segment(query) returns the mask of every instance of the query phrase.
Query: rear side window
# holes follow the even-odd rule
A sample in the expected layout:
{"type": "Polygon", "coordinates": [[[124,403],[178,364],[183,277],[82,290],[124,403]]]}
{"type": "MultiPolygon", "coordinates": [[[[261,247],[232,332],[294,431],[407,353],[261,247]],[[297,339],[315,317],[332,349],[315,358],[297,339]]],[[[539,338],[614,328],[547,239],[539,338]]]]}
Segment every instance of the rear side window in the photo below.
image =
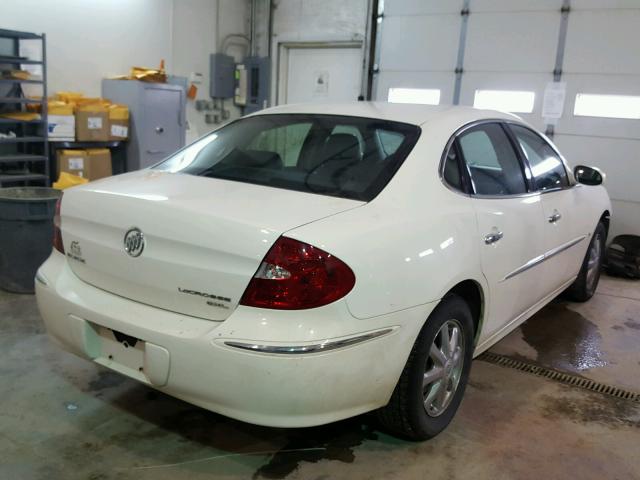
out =
{"type": "Polygon", "coordinates": [[[304,140],[308,134],[312,123],[306,122],[304,123],[296,123],[289,125],[268,129],[263,131],[253,139],[247,148],[256,151],[269,151],[277,153],[285,166],[295,166],[298,161],[300,153],[304,140]]]}
{"type": "Polygon", "coordinates": [[[480,195],[513,195],[527,192],[527,186],[521,164],[503,128],[497,123],[479,125],[471,128],[460,135],[458,139],[459,146],[469,171],[474,192],[480,195]]]}
{"type": "Polygon", "coordinates": [[[250,116],[232,123],[195,142],[153,168],[158,170],[196,175],[366,201],[373,199],[387,184],[415,145],[420,134],[419,127],[402,123],[367,118],[326,115],[286,114],[250,116]]]}
{"type": "Polygon", "coordinates": [[[517,139],[519,144],[528,160],[537,188],[542,191],[566,187],[569,185],[566,171],[563,163],[553,148],[541,137],[530,129],[517,125],[509,125],[512,131],[517,139]]]}
{"type": "Polygon", "coordinates": [[[457,149],[454,143],[449,150],[445,159],[443,177],[446,183],[453,188],[460,191],[463,191],[462,175],[460,171],[457,150],[457,149]]]}
{"type": "Polygon", "coordinates": [[[381,129],[377,132],[381,150],[382,150],[385,155],[390,155],[394,153],[402,144],[404,137],[402,134],[387,130],[381,129]]]}

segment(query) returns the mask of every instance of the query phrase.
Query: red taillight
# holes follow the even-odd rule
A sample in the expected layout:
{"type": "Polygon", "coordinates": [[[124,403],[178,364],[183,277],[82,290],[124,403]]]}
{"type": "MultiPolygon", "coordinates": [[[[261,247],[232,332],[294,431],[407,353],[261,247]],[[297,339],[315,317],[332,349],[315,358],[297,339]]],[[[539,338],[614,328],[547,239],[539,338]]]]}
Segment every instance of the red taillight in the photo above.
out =
{"type": "Polygon", "coordinates": [[[313,308],[325,305],[340,299],[350,292],[355,283],[354,273],[344,262],[330,254],[314,246],[285,237],[280,237],[268,252],[244,293],[240,303],[247,306],[276,309],[295,310],[313,308]]]}
{"type": "Polygon", "coordinates": [[[53,222],[53,228],[54,226],[53,235],[53,247],[57,250],[63,254],[65,253],[63,244],[62,240],[61,229],[61,221],[60,212],[61,206],[62,196],[57,200],[53,222]]]}

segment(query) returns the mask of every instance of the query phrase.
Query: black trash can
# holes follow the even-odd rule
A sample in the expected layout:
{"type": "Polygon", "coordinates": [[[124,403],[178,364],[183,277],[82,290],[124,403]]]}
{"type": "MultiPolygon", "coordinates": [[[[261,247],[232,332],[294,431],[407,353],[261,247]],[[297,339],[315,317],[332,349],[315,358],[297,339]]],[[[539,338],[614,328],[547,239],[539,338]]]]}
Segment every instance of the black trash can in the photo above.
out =
{"type": "Polygon", "coordinates": [[[34,293],[34,278],[37,270],[50,254],[52,249],[53,223],[56,201],[61,196],[61,192],[54,189],[42,187],[15,187],[11,188],[0,188],[0,289],[16,293],[34,293]]]}

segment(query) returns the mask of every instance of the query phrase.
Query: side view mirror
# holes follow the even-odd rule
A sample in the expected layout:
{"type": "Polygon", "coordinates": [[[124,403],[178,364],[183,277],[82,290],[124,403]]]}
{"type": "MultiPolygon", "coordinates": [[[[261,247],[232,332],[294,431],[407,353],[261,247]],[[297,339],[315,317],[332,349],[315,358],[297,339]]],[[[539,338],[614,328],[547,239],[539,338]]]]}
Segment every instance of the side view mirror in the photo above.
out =
{"type": "Polygon", "coordinates": [[[577,165],[574,170],[574,176],[577,182],[585,185],[589,185],[593,186],[600,185],[604,182],[605,174],[598,169],[598,168],[580,165],[577,165]]]}

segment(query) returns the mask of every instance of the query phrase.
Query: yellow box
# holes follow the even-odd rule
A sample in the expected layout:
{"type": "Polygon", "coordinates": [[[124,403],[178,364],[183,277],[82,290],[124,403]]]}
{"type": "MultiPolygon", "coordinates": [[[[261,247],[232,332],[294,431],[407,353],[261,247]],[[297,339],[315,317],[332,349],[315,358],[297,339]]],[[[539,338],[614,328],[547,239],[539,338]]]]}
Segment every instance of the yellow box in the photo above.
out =
{"type": "Polygon", "coordinates": [[[93,111],[106,111],[110,104],[112,103],[108,100],[97,97],[93,98],[83,98],[76,101],[76,110],[93,111]]]}
{"type": "Polygon", "coordinates": [[[127,105],[119,104],[112,104],[108,106],[109,118],[112,120],[129,120],[129,110],[127,105]]]}
{"type": "Polygon", "coordinates": [[[129,128],[129,111],[128,106],[119,104],[113,104],[108,107],[109,125],[109,139],[113,141],[125,140],[128,138],[129,128]]]}
{"type": "Polygon", "coordinates": [[[74,115],[73,109],[73,105],[60,101],[53,100],[53,101],[50,100],[47,107],[49,115],[74,115]]]}
{"type": "Polygon", "coordinates": [[[80,99],[84,97],[85,96],[81,93],[77,92],[67,92],[61,91],[56,93],[56,99],[61,101],[65,103],[75,103],[80,99]]]}

